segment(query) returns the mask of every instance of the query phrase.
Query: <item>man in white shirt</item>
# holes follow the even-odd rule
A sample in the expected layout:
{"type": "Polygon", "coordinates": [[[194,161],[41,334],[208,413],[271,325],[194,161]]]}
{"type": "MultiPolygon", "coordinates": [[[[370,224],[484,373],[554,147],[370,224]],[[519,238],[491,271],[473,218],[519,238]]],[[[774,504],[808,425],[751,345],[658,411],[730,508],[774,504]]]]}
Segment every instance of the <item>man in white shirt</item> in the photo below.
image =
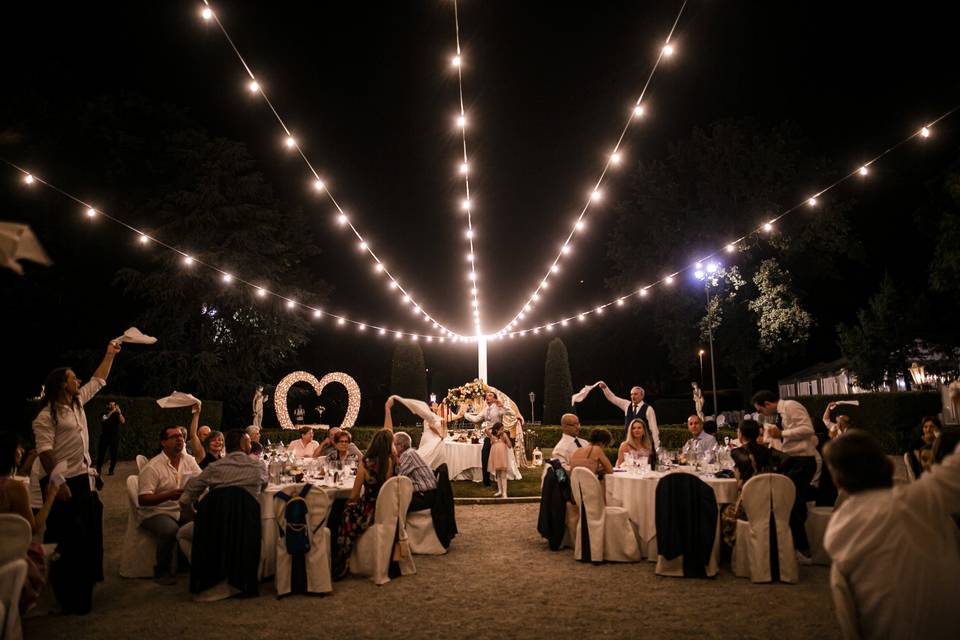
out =
{"type": "Polygon", "coordinates": [[[308,426],[300,427],[300,438],[290,442],[287,448],[288,452],[292,453],[297,457],[303,458],[308,457],[314,457],[320,447],[319,443],[313,440],[313,429],[308,426]]]}
{"type": "Polygon", "coordinates": [[[183,488],[189,479],[200,474],[200,469],[193,456],[184,454],[185,440],[179,426],[164,427],[160,434],[161,453],[150,460],[139,473],[139,511],[140,527],[152,534],[157,540],[155,574],[160,584],[175,584],[170,568],[176,545],[176,534],[183,522],[181,511],[177,501],[183,492],[183,488]]]}
{"type": "Polygon", "coordinates": [[[795,483],[796,496],[790,519],[790,524],[798,559],[801,564],[812,564],[809,542],[806,535],[805,524],[807,516],[806,502],[813,499],[811,484],[818,484],[822,460],[816,448],[818,442],[811,418],[802,404],[793,400],[782,400],[772,391],[761,390],[755,393],[751,402],[760,413],[766,416],[776,416],[776,425],[766,425],[765,442],[772,448],[780,450],[790,457],[781,470],[795,483]]]}
{"type": "Polygon", "coordinates": [[[634,386],[630,392],[630,401],[616,396],[602,380],[598,384],[607,400],[619,408],[624,412],[625,419],[624,423],[625,435],[631,422],[636,418],[642,419],[648,425],[655,449],[659,448],[660,444],[656,415],[653,407],[644,401],[645,393],[642,387],[634,386]]]}
{"type": "Polygon", "coordinates": [[[825,458],[837,486],[849,495],[833,513],[824,537],[824,546],[832,560],[834,569],[846,579],[854,601],[859,635],[868,640],[876,638],[956,638],[960,624],[960,608],[956,605],[960,590],[960,552],[957,545],[957,527],[950,515],[960,512],[960,447],[914,482],[894,485],[892,464],[874,438],[864,431],[850,428],[842,437],[832,441],[825,447],[825,458]]]}
{"type": "Polygon", "coordinates": [[[62,368],[51,371],[44,384],[43,405],[32,425],[44,477],[41,481],[41,490],[45,493],[47,478],[60,461],[66,463],[65,482],[60,488],[47,521],[44,542],[57,543],[59,558],[56,572],[51,572],[50,583],[65,614],[87,614],[92,608],[92,594],[94,583],[103,578],[102,555],[102,504],[94,490],[94,474],[89,453],[89,434],[84,406],[106,383],[115,356],[120,350],[119,344],[110,343],[103,359],[88,383],[82,385],[72,369],[62,368]]]}
{"type": "Polygon", "coordinates": [[[566,413],[561,418],[561,427],[563,434],[560,440],[553,449],[552,454],[552,459],[558,460],[563,468],[568,472],[570,471],[570,459],[576,449],[581,448],[590,444],[585,440],[578,437],[580,430],[580,425],[578,417],[574,414],[566,413]]]}

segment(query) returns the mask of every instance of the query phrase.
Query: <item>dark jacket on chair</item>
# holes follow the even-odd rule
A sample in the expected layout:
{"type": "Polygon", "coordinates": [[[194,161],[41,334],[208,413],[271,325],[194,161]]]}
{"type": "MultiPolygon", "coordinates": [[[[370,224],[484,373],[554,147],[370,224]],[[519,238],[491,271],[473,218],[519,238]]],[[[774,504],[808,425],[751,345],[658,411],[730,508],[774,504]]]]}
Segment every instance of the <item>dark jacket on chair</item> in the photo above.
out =
{"type": "Polygon", "coordinates": [[[547,539],[551,550],[555,551],[560,549],[566,532],[565,511],[567,502],[570,498],[570,489],[569,480],[559,461],[553,460],[548,463],[549,467],[546,471],[543,481],[538,522],[538,532],[547,539]],[[558,468],[562,478],[558,475],[558,468]]]}
{"type": "Polygon", "coordinates": [[[437,479],[437,486],[435,498],[430,510],[436,535],[444,548],[448,548],[453,538],[458,532],[455,516],[455,508],[452,488],[449,478],[447,464],[441,464],[434,472],[437,479]]]}
{"type": "Polygon", "coordinates": [[[244,488],[227,486],[211,490],[205,498],[201,500],[195,521],[190,582],[190,592],[199,593],[217,585],[224,580],[247,596],[258,596],[258,574],[261,551],[261,511],[259,502],[244,488]]]}
{"type": "Polygon", "coordinates": [[[709,563],[716,536],[718,509],[715,493],[711,487],[692,474],[676,473],[662,478],[657,485],[655,509],[658,553],[669,561],[683,554],[683,571],[685,577],[706,577],[706,567],[709,563]]]}

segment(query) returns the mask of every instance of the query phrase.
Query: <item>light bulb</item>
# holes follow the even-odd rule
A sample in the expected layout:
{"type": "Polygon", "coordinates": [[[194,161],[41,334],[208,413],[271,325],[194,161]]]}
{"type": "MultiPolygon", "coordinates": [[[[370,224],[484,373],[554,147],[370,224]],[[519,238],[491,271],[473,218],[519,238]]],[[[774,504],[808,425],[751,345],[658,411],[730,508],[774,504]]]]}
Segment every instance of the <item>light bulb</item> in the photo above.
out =
{"type": "Polygon", "coordinates": [[[598,307],[594,309],[594,312],[598,314],[602,314],[604,310],[605,309],[601,306],[598,307]]]}
{"type": "Polygon", "coordinates": [[[611,154],[610,159],[612,164],[615,165],[619,165],[621,160],[621,156],[619,152],[615,152],[611,154]]]}
{"type": "Polygon", "coordinates": [[[534,293],[531,297],[531,300],[536,301],[537,301],[541,298],[540,297],[538,293],[534,293]]]}
{"type": "Polygon", "coordinates": [[[345,324],[346,322],[344,318],[343,317],[339,317],[337,321],[337,324],[341,326],[345,324]]]}
{"type": "Polygon", "coordinates": [[[410,303],[411,299],[409,295],[404,295],[402,299],[404,303],[405,304],[406,304],[410,303]]]}
{"type": "Polygon", "coordinates": [[[869,173],[868,169],[866,165],[862,166],[861,166],[858,172],[860,176],[865,176],[869,173]]]}
{"type": "Polygon", "coordinates": [[[807,204],[812,207],[816,206],[818,203],[818,201],[816,197],[811,197],[807,200],[807,204]]]}
{"type": "Polygon", "coordinates": [[[388,285],[390,289],[396,289],[398,288],[398,284],[395,280],[391,280],[388,285]]]}
{"type": "Polygon", "coordinates": [[[602,198],[602,193],[598,190],[594,190],[591,194],[591,200],[595,201],[600,201],[602,198]]]}
{"type": "Polygon", "coordinates": [[[460,115],[457,119],[457,125],[462,128],[464,128],[466,123],[466,120],[464,115],[460,115]]]}
{"type": "Polygon", "coordinates": [[[384,268],[382,264],[378,262],[374,266],[374,270],[378,273],[383,272],[384,268]]]}
{"type": "Polygon", "coordinates": [[[666,276],[663,281],[668,285],[672,284],[674,282],[674,278],[671,274],[670,276],[666,276]]]}
{"type": "Polygon", "coordinates": [[[35,179],[31,174],[26,174],[23,179],[24,183],[28,185],[32,185],[34,183],[35,179]]]}
{"type": "Polygon", "coordinates": [[[773,223],[772,222],[768,222],[763,225],[763,231],[768,232],[772,231],[773,227],[773,223]]]}
{"type": "Polygon", "coordinates": [[[471,211],[472,205],[471,206],[471,201],[468,199],[464,199],[461,203],[461,208],[466,211],[471,211]]]}
{"type": "Polygon", "coordinates": [[[386,330],[384,328],[380,328],[378,332],[381,336],[386,334],[386,330]]]}
{"type": "Polygon", "coordinates": [[[478,291],[476,287],[472,287],[474,288],[471,288],[471,294],[473,295],[477,295],[478,291]]]}
{"type": "Polygon", "coordinates": [[[539,334],[540,328],[539,330],[539,326],[538,328],[534,328],[533,331],[534,334],[539,334]]]}
{"type": "Polygon", "coordinates": [[[542,281],[541,286],[542,289],[545,289],[549,288],[549,284],[547,280],[543,280],[545,281],[542,281]]]}
{"type": "Polygon", "coordinates": [[[619,298],[618,297],[617,304],[619,306],[623,306],[625,303],[625,301],[623,297],[619,298]]]}
{"type": "Polygon", "coordinates": [[[455,67],[459,67],[461,64],[461,57],[460,55],[456,55],[451,59],[451,64],[455,67]]]}
{"type": "Polygon", "coordinates": [[[208,7],[207,7],[202,10],[201,15],[204,20],[211,20],[213,17],[213,11],[208,7]]]}
{"type": "Polygon", "coordinates": [[[468,274],[468,279],[470,279],[472,281],[476,281],[477,277],[476,273],[474,272],[472,272],[468,274]]]}
{"type": "Polygon", "coordinates": [[[641,117],[644,115],[645,109],[644,107],[640,105],[636,105],[633,109],[633,113],[634,117],[641,117]]]}
{"type": "Polygon", "coordinates": [[[341,225],[346,224],[348,220],[346,214],[342,213],[338,215],[338,223],[341,225]]]}
{"type": "Polygon", "coordinates": [[[718,269],[719,265],[715,263],[712,262],[707,265],[706,269],[707,273],[711,273],[709,274],[715,273],[718,269]]]}
{"type": "Polygon", "coordinates": [[[580,313],[578,316],[578,319],[582,322],[583,320],[584,322],[586,318],[584,313],[580,313]]]}
{"type": "Polygon", "coordinates": [[[97,215],[97,211],[93,208],[88,208],[85,213],[88,218],[92,218],[96,216],[97,215]]]}
{"type": "Polygon", "coordinates": [[[358,248],[363,251],[365,251],[368,249],[368,245],[365,241],[361,241],[358,245],[358,248]]]}
{"type": "Polygon", "coordinates": [[[402,333],[398,332],[395,332],[395,339],[399,339],[402,338],[402,333]]]}
{"type": "Polygon", "coordinates": [[[426,339],[427,342],[431,342],[433,341],[433,337],[431,336],[427,336],[426,339]]]}
{"type": "Polygon", "coordinates": [[[569,321],[568,319],[565,319],[561,321],[561,325],[563,326],[567,326],[569,321]]]}
{"type": "Polygon", "coordinates": [[[150,237],[144,234],[140,234],[138,239],[141,244],[145,244],[149,243],[150,237]]]}
{"type": "Polygon", "coordinates": [[[228,283],[232,282],[233,278],[233,276],[232,275],[228,273],[224,273],[222,277],[223,282],[228,283]]]}
{"type": "Polygon", "coordinates": [[[469,166],[467,162],[465,162],[460,165],[460,173],[465,175],[467,174],[469,170],[469,166]]]}
{"type": "Polygon", "coordinates": [[[561,249],[561,253],[565,255],[570,253],[572,250],[569,244],[565,244],[561,249]]]}
{"type": "Polygon", "coordinates": [[[258,287],[256,290],[256,294],[260,297],[265,297],[267,293],[263,288],[258,287]]]}
{"type": "Polygon", "coordinates": [[[929,137],[930,135],[930,130],[928,127],[924,126],[920,131],[921,136],[925,138],[929,137]]]}
{"type": "Polygon", "coordinates": [[[255,93],[259,91],[260,87],[260,86],[257,81],[254,80],[249,83],[247,88],[251,93],[255,93]]]}
{"type": "Polygon", "coordinates": [[[472,239],[474,235],[474,233],[472,229],[468,229],[465,234],[468,239],[472,239]]]}
{"type": "Polygon", "coordinates": [[[467,260],[471,262],[475,260],[474,255],[473,253],[468,253],[466,257],[467,260]]]}
{"type": "Polygon", "coordinates": [[[324,190],[325,186],[324,182],[318,179],[313,182],[313,186],[315,190],[319,192],[324,190]]]}
{"type": "Polygon", "coordinates": [[[553,324],[549,324],[545,327],[548,332],[552,332],[553,330],[553,324]]]}
{"type": "Polygon", "coordinates": [[[358,326],[358,331],[360,331],[362,332],[366,330],[366,325],[362,323],[361,322],[358,326]]]}
{"type": "Polygon", "coordinates": [[[286,306],[291,309],[295,307],[296,303],[294,300],[291,299],[287,301],[287,305],[286,306]]]}
{"type": "Polygon", "coordinates": [[[645,288],[641,288],[639,294],[642,298],[643,297],[647,296],[648,292],[649,291],[645,288]]]}
{"type": "Polygon", "coordinates": [[[285,140],[285,144],[288,149],[292,149],[295,147],[296,143],[295,139],[291,136],[287,136],[285,140]]]}
{"type": "Polygon", "coordinates": [[[668,57],[673,55],[674,51],[674,46],[668,43],[663,47],[662,51],[664,55],[668,57]]]}
{"type": "Polygon", "coordinates": [[[313,316],[317,318],[320,318],[322,315],[322,311],[319,309],[315,309],[313,312],[313,316]]]}
{"type": "Polygon", "coordinates": [[[189,266],[190,264],[191,266],[194,261],[194,260],[191,256],[187,255],[184,255],[183,260],[184,264],[189,266]]]}
{"type": "Polygon", "coordinates": [[[575,223],[575,227],[578,231],[583,229],[585,225],[586,224],[582,221],[584,220],[579,220],[575,223]]]}
{"type": "Polygon", "coordinates": [[[733,243],[729,243],[731,244],[726,245],[725,250],[729,253],[733,253],[735,250],[735,246],[733,243]]]}
{"type": "Polygon", "coordinates": [[[559,265],[557,264],[553,264],[551,267],[551,272],[556,273],[559,271],[559,265]]]}

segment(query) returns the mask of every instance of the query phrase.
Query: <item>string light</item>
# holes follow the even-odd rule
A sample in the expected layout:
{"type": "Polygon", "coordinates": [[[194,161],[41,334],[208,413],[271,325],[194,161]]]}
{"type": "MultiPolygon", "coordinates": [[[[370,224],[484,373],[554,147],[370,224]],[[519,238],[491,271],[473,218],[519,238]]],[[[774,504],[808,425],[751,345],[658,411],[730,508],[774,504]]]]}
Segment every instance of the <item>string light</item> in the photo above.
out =
{"type": "MultiPolygon", "coordinates": [[[[734,253],[741,242],[753,236],[773,232],[778,221],[805,206],[815,206],[819,204],[821,196],[857,176],[865,176],[869,174],[868,168],[915,137],[924,137],[922,129],[915,131],[910,135],[889,147],[875,157],[804,200],[762,223],[739,238],[722,246],[699,260],[693,262],[679,270],[656,281],[589,311],[579,313],[560,320],[562,327],[565,320],[576,318],[582,321],[591,314],[600,314],[602,308],[613,303],[618,304],[634,295],[641,297],[647,296],[651,288],[659,284],[667,286],[673,284],[677,275],[688,270],[698,279],[703,280],[710,274],[717,273],[722,265],[712,258],[723,252],[734,253]]],[[[944,113],[924,128],[930,130],[933,125],[950,116],[960,109],[960,104],[944,113]]],[[[516,329],[516,318],[505,327],[513,330],[519,335],[534,328],[516,329]]],[[[521,318],[522,313],[516,317],[521,318]]],[[[548,325],[540,325],[541,328],[548,325]]]]}
{"type": "MultiPolygon", "coordinates": [[[[614,146],[614,153],[606,157],[607,161],[602,169],[593,189],[590,193],[564,243],[560,253],[553,262],[557,263],[569,251],[568,246],[574,234],[584,228],[580,224],[587,215],[591,203],[595,203],[601,200],[603,196],[601,186],[610,168],[617,165],[620,160],[619,149],[632,123],[644,115],[643,101],[653,78],[658,69],[663,58],[671,56],[674,52],[674,47],[670,43],[675,31],[684,12],[687,2],[684,0],[674,20],[665,40],[653,65],[628,117],[621,130],[618,140],[614,146]]],[[[507,324],[519,318],[519,312],[507,324]]],[[[540,278],[541,283],[547,278],[540,278]]]]}
{"type": "MultiPolygon", "coordinates": [[[[323,185],[320,176],[307,156],[299,145],[276,107],[269,98],[262,85],[256,78],[250,65],[241,53],[238,47],[223,23],[209,6],[209,0],[202,0],[206,6],[201,13],[205,20],[214,21],[249,78],[248,89],[255,83],[257,88],[256,93],[263,99],[282,130],[284,135],[284,144],[289,151],[297,150],[310,175],[315,181],[314,185],[317,190],[325,193],[336,210],[338,224],[349,227],[359,241],[363,242],[365,239],[357,228],[350,222],[338,201],[334,197],[329,188],[323,185]]],[[[383,271],[391,284],[390,289],[404,294],[405,289],[393,275],[384,266],[383,271]]],[[[373,263],[378,263],[379,259],[368,246],[366,251],[373,263]]],[[[460,118],[464,125],[467,124],[461,101],[460,118]]],[[[452,330],[450,335],[456,335],[452,330]]]]}
{"type": "Polygon", "coordinates": [[[222,275],[222,279],[224,283],[228,283],[232,282],[233,278],[233,276],[229,273],[225,273],[222,275]]]}
{"type": "Polygon", "coordinates": [[[183,263],[188,266],[192,265],[194,261],[193,257],[189,255],[184,255],[183,259],[183,263]]]}
{"type": "Polygon", "coordinates": [[[31,174],[26,174],[23,178],[24,183],[28,185],[32,185],[34,183],[35,179],[33,175],[31,174]]]}
{"type": "Polygon", "coordinates": [[[255,79],[248,84],[248,90],[252,93],[256,93],[258,92],[260,88],[259,84],[255,79]]]}
{"type": "Polygon", "coordinates": [[[316,179],[318,180],[314,180],[313,185],[314,189],[319,192],[324,190],[325,186],[324,182],[322,180],[316,179]]]}
{"type": "Polygon", "coordinates": [[[85,213],[88,218],[93,218],[97,215],[97,211],[94,208],[90,207],[91,208],[87,208],[85,213]]]}
{"type": "Polygon", "coordinates": [[[322,310],[318,309],[314,309],[313,312],[313,316],[316,318],[321,318],[323,313],[322,310]]]}
{"type": "Polygon", "coordinates": [[[138,239],[141,244],[148,244],[150,239],[146,234],[141,233],[138,239]]]}
{"type": "Polygon", "coordinates": [[[920,130],[920,135],[925,138],[929,137],[931,133],[929,128],[925,126],[920,130]]]}

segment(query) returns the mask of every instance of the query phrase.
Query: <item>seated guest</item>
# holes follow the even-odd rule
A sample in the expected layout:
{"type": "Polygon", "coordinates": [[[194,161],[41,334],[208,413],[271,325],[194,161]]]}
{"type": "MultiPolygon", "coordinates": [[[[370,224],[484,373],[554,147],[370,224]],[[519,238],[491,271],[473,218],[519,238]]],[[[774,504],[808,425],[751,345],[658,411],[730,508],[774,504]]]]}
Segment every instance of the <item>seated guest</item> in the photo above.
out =
{"type": "Polygon", "coordinates": [[[260,493],[267,484],[267,470],[261,462],[249,457],[250,447],[249,437],[242,429],[233,429],[227,432],[225,439],[225,446],[227,453],[223,458],[211,464],[187,483],[179,499],[180,508],[189,507],[201,497],[205,491],[227,486],[235,486],[243,488],[255,498],[259,498],[260,493]]]}
{"type": "MultiPolygon", "coordinates": [[[[337,450],[336,441],[338,434],[345,431],[338,427],[331,427],[328,432],[327,436],[321,443],[315,455],[317,457],[327,457],[332,453],[337,450]]],[[[350,442],[348,446],[348,455],[354,455],[360,459],[363,455],[359,448],[352,442],[352,436],[350,436],[350,442]]]]}
{"type": "Polygon", "coordinates": [[[618,457],[616,466],[621,468],[628,455],[646,457],[652,455],[653,451],[652,443],[648,434],[648,428],[645,422],[641,418],[636,418],[630,424],[628,428],[625,441],[619,446],[618,457]]]}
{"type": "Polygon", "coordinates": [[[209,427],[205,425],[198,428],[201,406],[199,401],[191,408],[192,416],[189,432],[190,451],[196,461],[202,469],[223,455],[223,435],[218,431],[211,431],[209,427]]]}
{"type": "Polygon", "coordinates": [[[894,485],[892,464],[876,440],[863,430],[851,429],[842,437],[830,442],[825,449],[825,458],[837,487],[848,496],[834,511],[824,537],[824,547],[832,559],[834,570],[845,576],[853,599],[860,636],[868,640],[876,638],[954,638],[960,625],[960,608],[956,607],[960,558],[954,523],[949,514],[960,511],[960,457],[957,450],[913,483],[894,485]],[[918,603],[923,603],[923,612],[917,610],[918,603]]]}
{"type": "Polygon", "coordinates": [[[570,468],[570,458],[575,451],[590,444],[585,440],[579,437],[580,427],[579,418],[574,414],[568,413],[561,416],[561,427],[563,435],[552,451],[552,459],[558,460],[563,468],[569,472],[570,468]]]}
{"type": "Polygon", "coordinates": [[[738,481],[738,488],[742,488],[743,484],[756,474],[777,472],[788,457],[780,451],[765,446],[759,443],[761,432],[761,426],[756,421],[747,419],[741,422],[738,428],[739,446],[731,450],[731,455],[735,464],[734,473],[738,481]]]}
{"type": "Polygon", "coordinates": [[[926,416],[921,420],[920,429],[920,436],[914,439],[909,448],[907,459],[915,476],[919,477],[924,471],[928,470],[931,463],[932,444],[942,432],[942,424],[937,416],[926,416]]]}
{"type": "Polygon", "coordinates": [[[263,446],[258,442],[250,442],[250,450],[248,455],[253,459],[260,460],[262,456],[263,450],[263,446]]]}
{"type": "Polygon", "coordinates": [[[251,443],[259,443],[261,434],[261,428],[252,424],[245,429],[246,432],[250,438],[251,443]]]}
{"type": "Polygon", "coordinates": [[[362,458],[362,454],[356,446],[352,442],[352,436],[347,430],[338,430],[334,437],[335,439],[335,448],[326,456],[326,460],[333,462],[339,462],[344,465],[348,457],[352,456],[358,461],[362,458]]]}
{"type": "Polygon", "coordinates": [[[300,434],[300,438],[295,440],[291,441],[287,447],[287,451],[297,457],[314,457],[321,446],[313,440],[313,429],[307,425],[299,429],[300,434]]]}
{"type": "Polygon", "coordinates": [[[570,458],[570,470],[579,467],[584,467],[595,473],[598,478],[602,481],[605,474],[612,473],[613,469],[611,464],[604,451],[604,447],[608,446],[612,439],[611,433],[607,429],[598,428],[592,430],[589,437],[589,443],[587,447],[582,447],[574,451],[570,458]]]}
{"type": "Polygon", "coordinates": [[[343,579],[349,571],[349,559],[357,538],[373,524],[377,498],[384,482],[395,474],[393,458],[393,432],[386,430],[381,430],[376,432],[359,468],[349,501],[343,513],[332,561],[332,575],[335,580],[343,579]]]}
{"type": "Polygon", "coordinates": [[[29,523],[34,538],[27,549],[26,558],[28,562],[27,579],[21,592],[19,604],[21,611],[25,611],[37,601],[46,584],[46,567],[43,548],[39,540],[39,536],[61,485],[49,482],[43,505],[35,516],[31,508],[31,499],[26,485],[13,477],[19,463],[22,450],[15,432],[9,431],[0,431],[0,513],[9,513],[21,516],[29,523]]]}
{"type": "MultiPolygon", "coordinates": [[[[397,475],[410,477],[413,487],[413,496],[408,511],[417,511],[432,508],[436,495],[437,483],[433,472],[412,447],[411,437],[406,432],[397,432],[394,437],[394,445],[398,456],[397,475]]],[[[341,437],[345,434],[341,433],[341,437]]]]}
{"type": "Polygon", "coordinates": [[[837,415],[835,421],[830,418],[832,414],[838,405],[838,402],[829,402],[822,417],[822,421],[828,430],[829,439],[834,439],[843,433],[852,426],[850,415],[843,414],[837,415]]]}
{"type": "Polygon", "coordinates": [[[173,585],[175,581],[171,569],[171,564],[176,547],[176,533],[185,522],[181,517],[181,511],[177,501],[183,492],[183,487],[191,477],[199,475],[201,471],[195,459],[184,452],[185,444],[181,430],[177,427],[164,427],[160,433],[161,453],[151,459],[139,473],[139,505],[140,527],[154,536],[157,540],[155,572],[156,579],[162,584],[173,585]]]}
{"type": "Polygon", "coordinates": [[[693,450],[695,443],[699,442],[701,452],[705,453],[717,447],[717,442],[715,437],[704,431],[704,424],[701,418],[697,415],[690,415],[687,420],[688,430],[692,436],[683,446],[683,450],[685,453],[693,450]]]}

